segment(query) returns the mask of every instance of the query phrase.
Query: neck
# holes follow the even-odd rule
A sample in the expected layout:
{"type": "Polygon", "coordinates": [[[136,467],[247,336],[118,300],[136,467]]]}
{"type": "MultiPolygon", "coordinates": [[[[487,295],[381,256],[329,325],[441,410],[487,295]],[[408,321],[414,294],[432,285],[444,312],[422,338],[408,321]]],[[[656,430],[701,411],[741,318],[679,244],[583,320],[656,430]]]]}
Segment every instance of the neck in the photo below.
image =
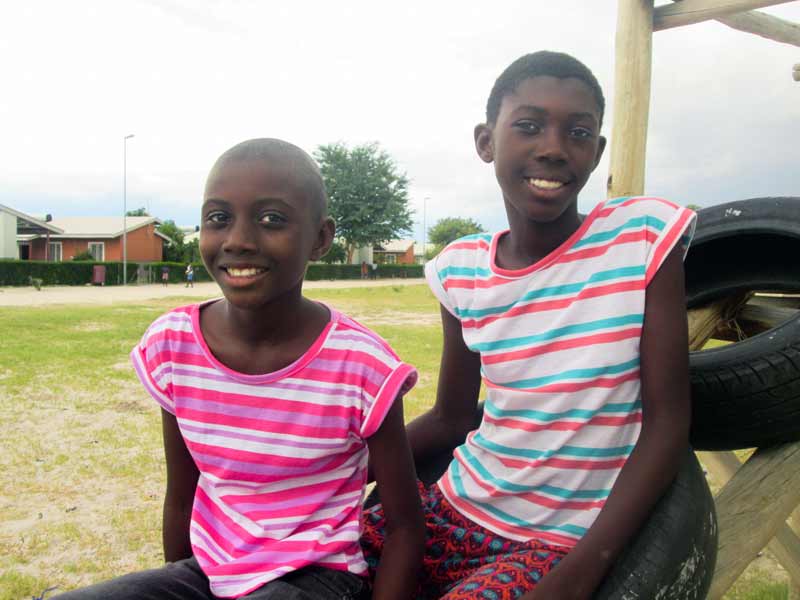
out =
{"type": "Polygon", "coordinates": [[[238,307],[225,300],[221,302],[221,319],[228,334],[248,345],[257,346],[265,343],[276,344],[295,336],[302,323],[319,308],[317,304],[303,297],[301,293],[302,281],[297,286],[266,304],[255,307],[238,307]]]}
{"type": "Polygon", "coordinates": [[[501,238],[502,246],[502,268],[521,269],[536,263],[562,245],[580,226],[585,216],[578,214],[576,206],[572,206],[554,221],[546,223],[537,222],[509,215],[509,234],[501,238]]]}

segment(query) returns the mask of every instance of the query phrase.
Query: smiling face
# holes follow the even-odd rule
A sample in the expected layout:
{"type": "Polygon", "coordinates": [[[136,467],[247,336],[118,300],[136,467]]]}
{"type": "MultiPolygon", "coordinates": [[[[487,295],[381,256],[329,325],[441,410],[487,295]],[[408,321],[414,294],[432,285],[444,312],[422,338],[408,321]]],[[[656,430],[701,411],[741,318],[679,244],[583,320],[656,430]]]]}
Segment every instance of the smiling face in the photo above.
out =
{"type": "Polygon", "coordinates": [[[313,189],[304,178],[303,169],[290,159],[279,157],[268,158],[233,158],[216,165],[207,180],[201,217],[200,254],[208,271],[218,284],[229,303],[240,308],[259,308],[291,291],[299,293],[307,260],[316,260],[325,254],[333,238],[333,222],[320,216],[319,198],[311,198],[313,189]]]}
{"type": "Polygon", "coordinates": [[[570,77],[562,79],[550,76],[537,76],[522,81],[515,90],[504,97],[495,123],[478,125],[474,133],[478,155],[485,161],[494,163],[497,180],[501,188],[510,222],[521,219],[538,223],[550,223],[565,217],[577,217],[577,196],[601,158],[606,140],[599,135],[600,111],[592,91],[582,80],[570,77]]]}

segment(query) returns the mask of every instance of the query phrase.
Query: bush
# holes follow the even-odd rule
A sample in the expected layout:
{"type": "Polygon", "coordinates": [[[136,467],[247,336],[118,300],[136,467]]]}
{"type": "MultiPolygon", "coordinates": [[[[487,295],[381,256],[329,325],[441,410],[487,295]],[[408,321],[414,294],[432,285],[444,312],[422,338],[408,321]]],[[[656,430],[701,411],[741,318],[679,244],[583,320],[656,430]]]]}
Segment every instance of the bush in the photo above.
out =
{"type": "Polygon", "coordinates": [[[80,252],[74,255],[71,260],[74,261],[94,261],[95,259],[93,255],[87,250],[87,251],[80,252]]]}
{"type": "MultiPolygon", "coordinates": [[[[30,286],[30,278],[41,279],[44,286],[61,285],[85,285],[91,283],[94,265],[105,265],[105,285],[122,285],[123,266],[121,262],[77,261],[52,262],[48,261],[13,260],[0,260],[0,286],[30,286]]],[[[141,263],[146,277],[141,283],[147,282],[149,273],[153,282],[160,281],[161,267],[166,264],[170,269],[170,282],[176,283],[184,280],[185,265],[180,263],[159,263],[141,263]]],[[[127,262],[127,280],[129,284],[137,283],[140,263],[127,262]]],[[[202,264],[194,264],[194,281],[210,281],[209,276],[202,264]]]]}
{"type": "MultiPolygon", "coordinates": [[[[122,285],[123,266],[121,262],[74,261],[57,262],[20,260],[0,260],[0,286],[29,286],[32,278],[41,279],[43,286],[62,285],[84,285],[92,283],[93,265],[102,265],[106,267],[105,285],[122,285]]],[[[144,279],[138,281],[140,263],[127,262],[127,283],[161,283],[161,268],[166,265],[169,269],[169,283],[184,283],[186,264],[175,262],[154,262],[141,264],[144,279]]],[[[360,265],[312,263],[307,266],[306,280],[361,279],[360,265]]],[[[422,265],[401,265],[379,264],[375,273],[376,278],[416,278],[424,276],[422,265]]],[[[193,263],[194,282],[211,281],[210,276],[202,263],[193,263]]],[[[370,270],[371,278],[374,273],[370,270]]]]}

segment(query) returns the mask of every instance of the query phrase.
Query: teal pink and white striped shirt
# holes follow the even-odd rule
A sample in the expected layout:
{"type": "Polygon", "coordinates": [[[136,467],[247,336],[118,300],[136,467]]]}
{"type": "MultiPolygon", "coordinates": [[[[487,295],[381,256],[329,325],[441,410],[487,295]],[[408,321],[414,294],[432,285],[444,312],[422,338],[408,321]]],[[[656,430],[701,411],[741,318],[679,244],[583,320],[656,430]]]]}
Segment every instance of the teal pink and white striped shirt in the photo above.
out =
{"type": "Polygon", "coordinates": [[[368,454],[365,440],[377,431],[394,400],[416,384],[417,371],[400,360],[384,340],[358,323],[332,309],[330,322],[303,357],[278,372],[252,376],[231,370],[214,358],[202,336],[199,323],[200,305],[174,309],[155,321],[132,352],[133,366],[146,389],[165,410],[175,415],[185,442],[200,472],[191,518],[190,535],[192,549],[216,597],[239,597],[282,575],[311,564],[363,574],[368,570],[359,546],[361,507],[366,483],[368,454]]]}
{"type": "Polygon", "coordinates": [[[694,212],[659,198],[638,197],[613,199],[597,205],[571,237],[549,255],[523,270],[498,268],[495,259],[498,240],[506,233],[469,235],[452,243],[426,266],[426,277],[436,297],[461,323],[465,345],[481,355],[481,374],[487,394],[483,422],[454,453],[454,460],[438,484],[446,498],[465,516],[499,535],[522,541],[533,539],[571,547],[583,536],[601,510],[619,473],[637,441],[641,426],[639,348],[644,316],[646,287],[671,249],[680,243],[687,249],[695,224],[694,212]]]}

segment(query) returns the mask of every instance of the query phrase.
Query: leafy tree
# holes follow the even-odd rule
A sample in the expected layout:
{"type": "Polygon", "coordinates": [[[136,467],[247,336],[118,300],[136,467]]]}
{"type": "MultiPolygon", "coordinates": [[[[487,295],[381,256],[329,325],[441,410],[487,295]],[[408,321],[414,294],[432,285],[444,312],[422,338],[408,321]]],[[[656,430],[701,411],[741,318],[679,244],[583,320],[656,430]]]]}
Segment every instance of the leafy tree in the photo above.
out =
{"type": "Polygon", "coordinates": [[[341,243],[334,241],[334,242],[326,255],[322,257],[321,261],[328,264],[339,263],[345,262],[348,257],[346,248],[341,243]]]}
{"type": "Polygon", "coordinates": [[[455,240],[466,235],[485,232],[485,230],[482,226],[471,218],[451,217],[445,217],[437,221],[435,225],[428,230],[428,238],[430,242],[441,248],[455,240]]]}
{"type": "Polygon", "coordinates": [[[413,223],[411,211],[408,206],[408,179],[404,173],[399,173],[396,165],[391,157],[375,143],[356,146],[350,149],[343,142],[319,146],[314,155],[320,166],[329,197],[329,210],[337,225],[337,237],[344,240],[348,263],[352,260],[353,253],[359,246],[380,244],[399,237],[404,233],[410,231],[413,223]]]}
{"type": "Polygon", "coordinates": [[[700,210],[702,207],[696,204],[687,204],[686,207],[694,211],[700,210]]]}
{"type": "Polygon", "coordinates": [[[167,220],[158,225],[158,232],[170,238],[172,242],[167,244],[164,249],[164,261],[175,262],[184,262],[184,255],[185,245],[183,240],[184,234],[182,230],[171,220],[167,220]]]}
{"type": "Polygon", "coordinates": [[[126,216],[134,217],[141,216],[150,216],[149,214],[144,207],[141,207],[136,209],[127,211],[126,216]]]}

